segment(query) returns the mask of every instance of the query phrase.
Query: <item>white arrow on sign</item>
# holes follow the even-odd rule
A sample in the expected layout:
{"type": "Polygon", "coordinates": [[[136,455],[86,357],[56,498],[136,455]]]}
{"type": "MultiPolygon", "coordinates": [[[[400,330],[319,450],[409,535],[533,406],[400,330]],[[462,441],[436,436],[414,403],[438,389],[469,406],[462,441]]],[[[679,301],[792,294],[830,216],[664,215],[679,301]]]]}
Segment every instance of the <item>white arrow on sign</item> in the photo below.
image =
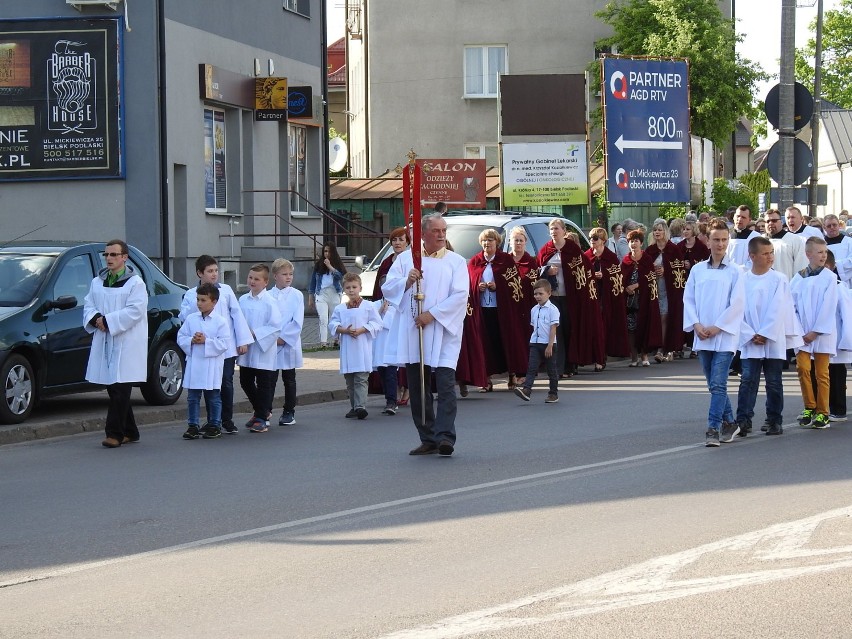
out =
{"type": "Polygon", "coordinates": [[[643,141],[625,140],[622,134],[615,143],[615,146],[623,153],[625,149],[669,150],[681,150],[683,147],[683,141],[666,142],[658,141],[643,141]]]}

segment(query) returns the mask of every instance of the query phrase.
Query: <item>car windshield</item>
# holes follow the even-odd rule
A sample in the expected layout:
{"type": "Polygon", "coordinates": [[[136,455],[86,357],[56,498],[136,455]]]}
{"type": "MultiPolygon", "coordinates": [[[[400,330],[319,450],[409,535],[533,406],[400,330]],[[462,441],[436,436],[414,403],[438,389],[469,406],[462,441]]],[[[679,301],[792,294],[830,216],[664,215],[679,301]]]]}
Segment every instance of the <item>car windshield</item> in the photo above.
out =
{"type": "Polygon", "coordinates": [[[55,260],[55,256],[40,255],[0,254],[0,306],[7,307],[24,306],[32,300],[49,269],[55,260]]]}

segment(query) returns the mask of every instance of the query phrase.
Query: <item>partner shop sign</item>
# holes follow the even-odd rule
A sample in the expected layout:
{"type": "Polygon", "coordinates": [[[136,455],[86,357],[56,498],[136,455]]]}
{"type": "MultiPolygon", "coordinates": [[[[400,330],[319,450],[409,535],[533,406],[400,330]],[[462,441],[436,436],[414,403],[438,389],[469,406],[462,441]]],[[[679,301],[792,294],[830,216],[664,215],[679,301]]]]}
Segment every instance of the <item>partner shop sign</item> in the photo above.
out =
{"type": "Polygon", "coordinates": [[[504,208],[519,206],[582,205],[588,204],[588,173],[585,141],[568,142],[522,143],[504,143],[502,159],[503,203],[504,208]]]}

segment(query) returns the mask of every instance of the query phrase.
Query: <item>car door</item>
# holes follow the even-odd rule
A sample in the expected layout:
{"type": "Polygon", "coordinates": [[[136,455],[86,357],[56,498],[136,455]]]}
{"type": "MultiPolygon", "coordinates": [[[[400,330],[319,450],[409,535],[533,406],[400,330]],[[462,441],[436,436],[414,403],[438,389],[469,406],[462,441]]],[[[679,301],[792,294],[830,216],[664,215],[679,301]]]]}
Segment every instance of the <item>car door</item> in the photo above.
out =
{"type": "Polygon", "coordinates": [[[89,251],[75,253],[69,252],[61,256],[46,291],[45,300],[56,300],[63,296],[75,296],[77,304],[72,308],[63,310],[59,309],[49,309],[44,311],[46,331],[45,372],[45,388],[56,387],[84,382],[89,353],[93,336],[82,327],[84,299],[94,276],[93,260],[89,251]]]}

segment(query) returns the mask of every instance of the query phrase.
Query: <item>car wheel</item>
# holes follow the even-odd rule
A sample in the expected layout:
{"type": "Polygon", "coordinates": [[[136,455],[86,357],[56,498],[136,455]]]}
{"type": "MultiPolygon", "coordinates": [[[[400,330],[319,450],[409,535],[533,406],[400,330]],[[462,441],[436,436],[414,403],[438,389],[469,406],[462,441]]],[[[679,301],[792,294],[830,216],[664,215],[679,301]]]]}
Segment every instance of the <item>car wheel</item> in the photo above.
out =
{"type": "Polygon", "coordinates": [[[3,399],[0,403],[0,423],[15,424],[25,421],[29,416],[35,404],[36,397],[34,379],[32,368],[28,360],[20,355],[13,353],[5,362],[0,370],[0,379],[2,379],[4,390],[3,399]]]}
{"type": "Polygon", "coordinates": [[[150,361],[148,380],[141,387],[141,391],[144,398],[149,404],[158,405],[169,405],[175,403],[181,395],[183,388],[182,383],[183,379],[185,362],[177,344],[171,341],[165,341],[158,347],[154,356],[150,361]]]}

